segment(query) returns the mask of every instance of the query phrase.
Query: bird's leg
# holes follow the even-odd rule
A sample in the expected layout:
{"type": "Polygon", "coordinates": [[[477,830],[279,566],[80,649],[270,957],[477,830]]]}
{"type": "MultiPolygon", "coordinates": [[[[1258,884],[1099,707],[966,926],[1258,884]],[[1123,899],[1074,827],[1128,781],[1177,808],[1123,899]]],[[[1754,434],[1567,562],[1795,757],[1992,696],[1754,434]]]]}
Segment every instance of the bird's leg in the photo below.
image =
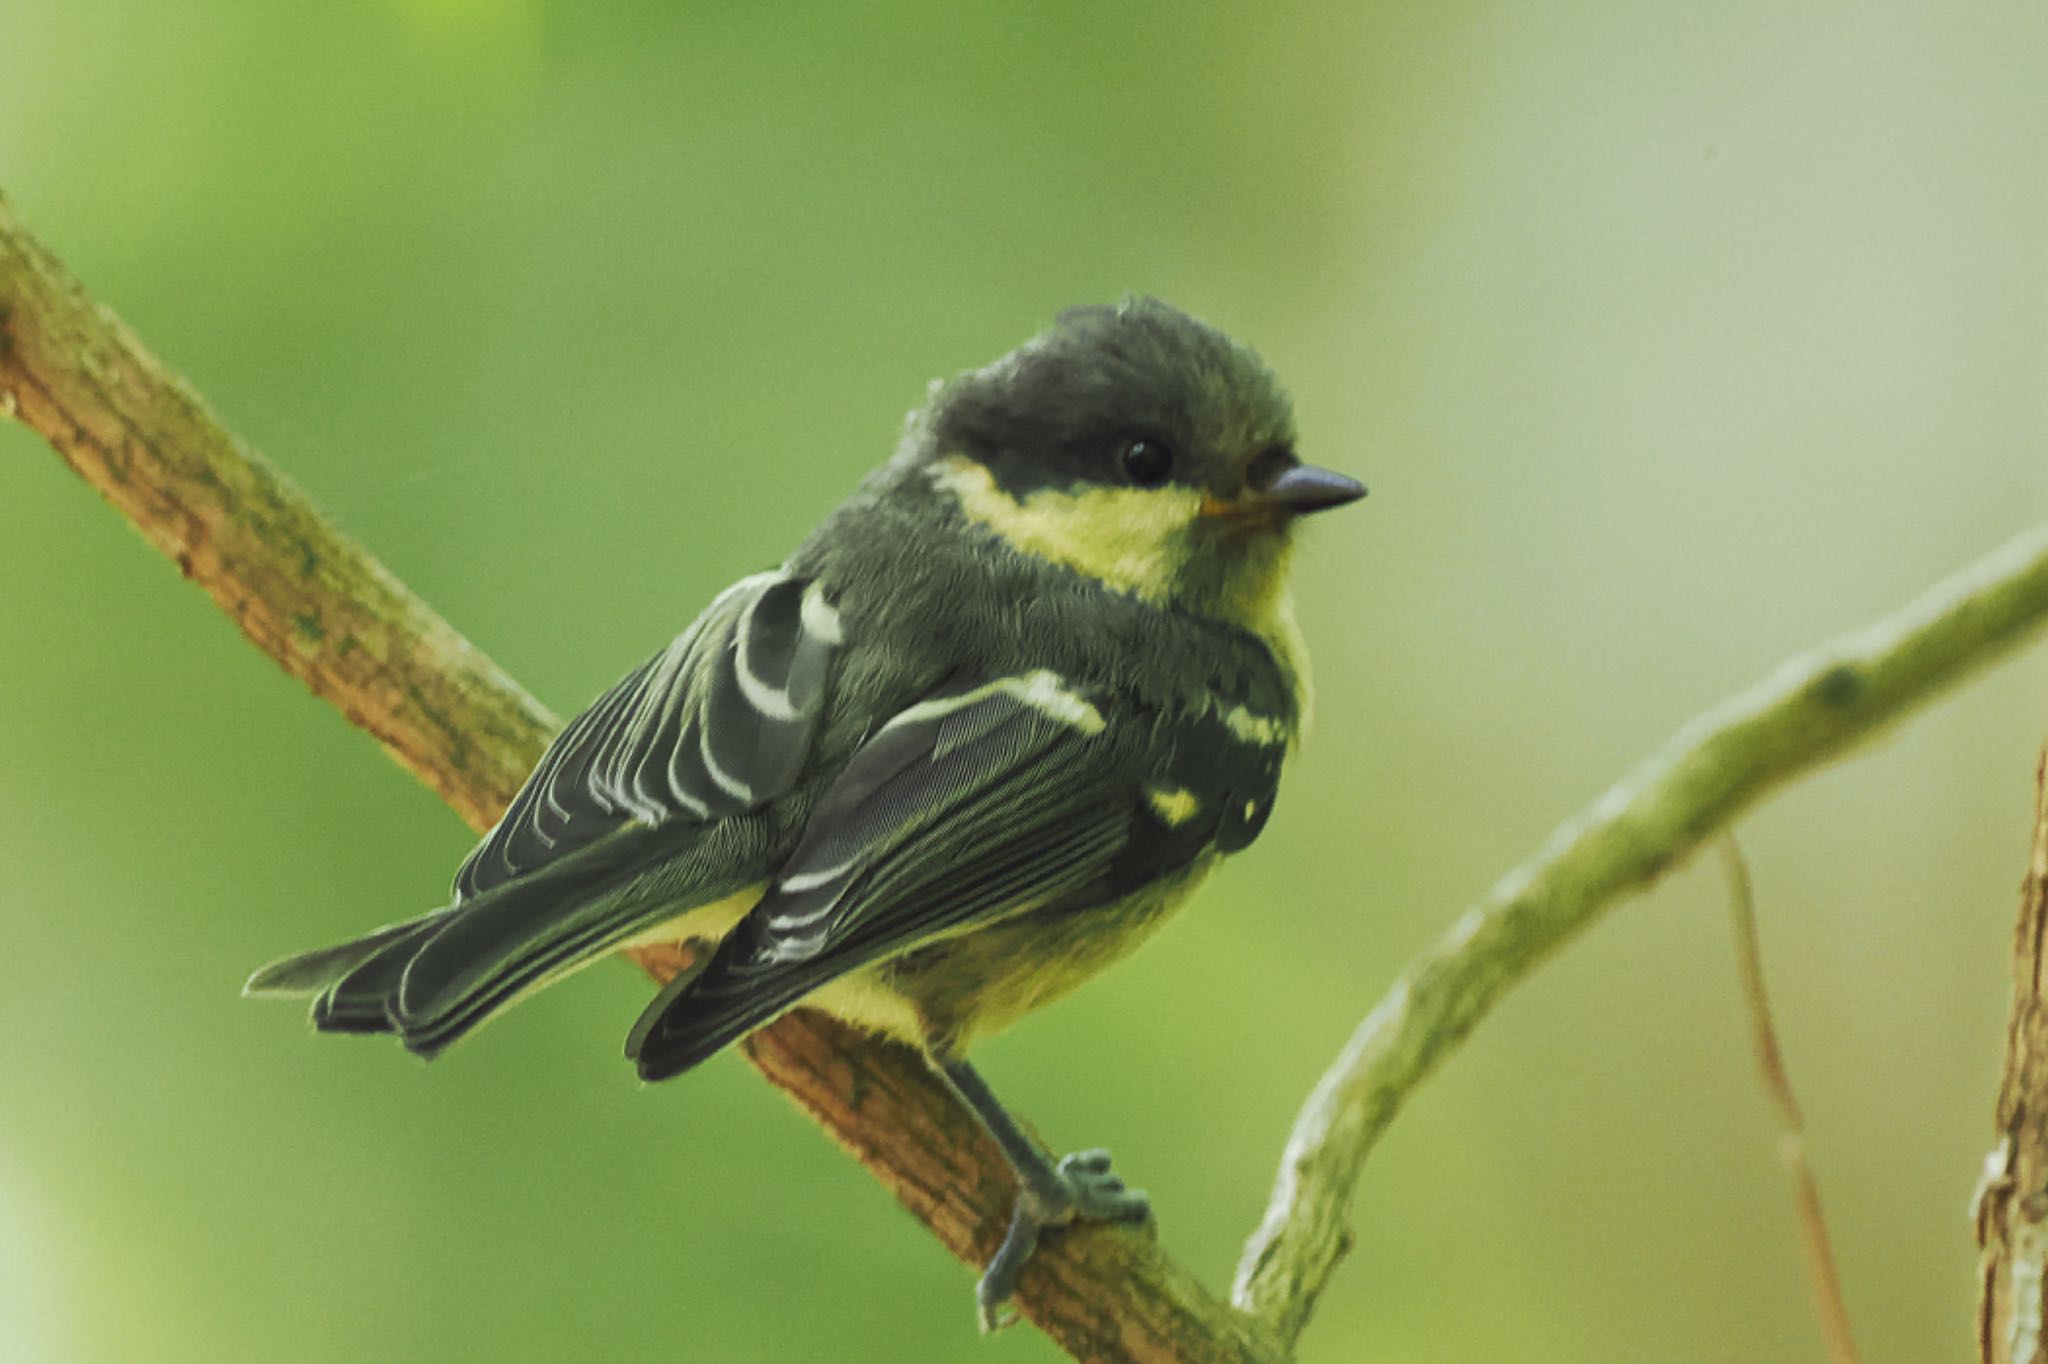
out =
{"type": "Polygon", "coordinates": [[[998,1312],[1014,1291],[1019,1274],[1037,1246],[1042,1232],[1081,1220],[1143,1222],[1150,1217],[1149,1201],[1143,1191],[1128,1189],[1111,1170],[1109,1152],[1097,1149],[1068,1155],[1055,1163],[1026,1135],[973,1068],[963,1060],[942,1061],[940,1071],[1001,1148],[1018,1179],[1019,1190],[1007,1234],[977,1286],[978,1315],[984,1332],[1008,1323],[998,1312]]]}

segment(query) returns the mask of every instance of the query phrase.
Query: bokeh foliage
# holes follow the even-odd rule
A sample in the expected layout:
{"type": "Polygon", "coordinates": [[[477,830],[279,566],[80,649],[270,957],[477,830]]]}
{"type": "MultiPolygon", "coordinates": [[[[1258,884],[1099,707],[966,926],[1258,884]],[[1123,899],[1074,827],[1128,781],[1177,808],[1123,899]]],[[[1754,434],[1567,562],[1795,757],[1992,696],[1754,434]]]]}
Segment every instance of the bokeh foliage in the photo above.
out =
{"type": "MultiPolygon", "coordinates": [[[[96,292],[412,585],[559,711],[579,706],[735,576],[773,562],[890,444],[926,380],[1001,352],[1066,303],[1148,289],[1257,343],[1294,388],[1308,454],[1366,479],[1373,499],[1317,528],[1301,565],[1302,614],[1318,659],[1319,725],[1264,840],[1133,963],[986,1050],[987,1071],[1057,1144],[1108,1143],[1157,1198],[1168,1243],[1220,1286],[1258,1212],[1293,1106],[1398,965],[1568,813],[1689,715],[1796,649],[1869,619],[2048,510],[2048,20],[2037,7],[1676,5],[750,7],[399,0],[339,7],[12,0],[0,9],[0,189],[96,292]]],[[[291,1013],[234,997],[250,965],[430,904],[468,840],[451,816],[267,663],[25,432],[0,430],[0,1323],[0,1357],[33,1360],[1049,1359],[1041,1338],[972,1339],[967,1274],[736,1061],[642,1091],[616,1053],[647,985],[620,965],[538,998],[431,1068],[381,1046],[310,1040],[291,1013]]],[[[1765,1104],[1749,1072],[1716,882],[1701,867],[1618,915],[1510,1002],[1404,1117],[1365,1184],[1359,1245],[1305,1337],[1302,1359],[1809,1360],[1816,1352],[1765,1104]]],[[[2038,652],[1978,683],[1874,752],[1783,797],[1747,824],[1781,1018],[1869,1359],[1951,1358],[1966,1348],[1972,1287],[1965,1203],[1988,1130],[2005,1001],[2005,955],[2048,669],[2038,652]]]]}

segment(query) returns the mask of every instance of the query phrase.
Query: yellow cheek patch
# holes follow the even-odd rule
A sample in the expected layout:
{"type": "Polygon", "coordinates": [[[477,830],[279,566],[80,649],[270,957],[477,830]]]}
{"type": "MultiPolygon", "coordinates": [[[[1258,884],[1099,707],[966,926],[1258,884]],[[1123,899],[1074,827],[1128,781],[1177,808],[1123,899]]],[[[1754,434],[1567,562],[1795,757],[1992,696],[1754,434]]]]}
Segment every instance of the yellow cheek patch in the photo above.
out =
{"type": "Polygon", "coordinates": [[[1185,535],[1201,507],[1201,493],[1172,487],[1156,489],[1090,488],[1077,493],[1043,488],[1018,500],[1001,489],[986,466],[956,454],[931,466],[933,482],[953,493],[968,518],[991,528],[1019,549],[1089,575],[1114,588],[1160,603],[1171,596],[1178,567],[1185,558],[1185,535]]]}

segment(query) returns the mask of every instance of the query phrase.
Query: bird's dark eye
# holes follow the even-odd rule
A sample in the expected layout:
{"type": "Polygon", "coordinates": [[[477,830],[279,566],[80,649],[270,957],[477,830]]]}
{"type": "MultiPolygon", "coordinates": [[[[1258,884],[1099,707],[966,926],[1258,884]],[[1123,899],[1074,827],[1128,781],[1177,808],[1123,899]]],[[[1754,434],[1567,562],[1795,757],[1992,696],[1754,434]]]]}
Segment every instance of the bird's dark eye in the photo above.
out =
{"type": "Polygon", "coordinates": [[[1121,453],[1121,465],[1125,474],[1133,484],[1146,488],[1156,488],[1167,482],[1172,472],[1173,460],[1171,452],[1160,442],[1146,439],[1135,439],[1126,443],[1121,453]]]}

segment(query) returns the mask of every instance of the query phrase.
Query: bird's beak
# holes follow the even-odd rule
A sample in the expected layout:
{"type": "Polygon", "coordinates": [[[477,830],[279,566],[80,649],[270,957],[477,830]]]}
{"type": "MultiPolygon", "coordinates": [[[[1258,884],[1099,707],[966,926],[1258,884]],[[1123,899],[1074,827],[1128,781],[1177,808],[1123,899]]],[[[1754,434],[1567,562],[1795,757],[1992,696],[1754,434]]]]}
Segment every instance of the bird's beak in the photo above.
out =
{"type": "Polygon", "coordinates": [[[1345,505],[1366,496],[1366,487],[1348,476],[1316,466],[1287,464],[1248,487],[1242,496],[1231,500],[1205,498],[1202,509],[1206,514],[1262,519],[1300,515],[1345,505]]]}
{"type": "Polygon", "coordinates": [[[1252,499],[1290,514],[1303,514],[1329,509],[1356,501],[1367,494],[1366,487],[1348,476],[1316,466],[1295,465],[1285,469],[1264,488],[1254,490],[1252,499]]]}

